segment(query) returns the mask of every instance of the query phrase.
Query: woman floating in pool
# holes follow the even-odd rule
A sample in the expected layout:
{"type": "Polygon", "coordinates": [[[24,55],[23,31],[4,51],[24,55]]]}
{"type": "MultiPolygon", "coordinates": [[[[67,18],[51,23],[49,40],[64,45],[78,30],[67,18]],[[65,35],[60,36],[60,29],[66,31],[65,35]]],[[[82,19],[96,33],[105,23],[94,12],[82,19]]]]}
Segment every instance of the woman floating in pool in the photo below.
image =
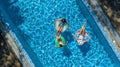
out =
{"type": "Polygon", "coordinates": [[[80,30],[77,31],[76,35],[73,34],[73,35],[79,44],[79,45],[83,45],[85,42],[89,41],[90,38],[88,34],[85,30],[85,28],[86,22],[85,22],[80,30]]]}
{"type": "Polygon", "coordinates": [[[56,41],[55,39],[56,46],[54,47],[59,47],[57,48],[65,46],[68,42],[63,38],[65,37],[60,36],[62,35],[58,36],[56,34],[56,41]]]}
{"type": "Polygon", "coordinates": [[[65,20],[67,19],[61,18],[58,19],[54,22],[56,30],[57,30],[57,33],[55,34],[60,34],[65,31],[69,28],[69,25],[67,21],[65,20]]]}

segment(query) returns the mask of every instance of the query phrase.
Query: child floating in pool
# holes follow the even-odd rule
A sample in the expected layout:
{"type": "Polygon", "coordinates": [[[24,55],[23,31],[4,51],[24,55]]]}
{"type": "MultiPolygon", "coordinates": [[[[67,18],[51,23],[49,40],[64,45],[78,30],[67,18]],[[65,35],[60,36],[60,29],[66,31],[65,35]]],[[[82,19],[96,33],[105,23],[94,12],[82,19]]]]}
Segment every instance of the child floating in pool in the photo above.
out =
{"type": "Polygon", "coordinates": [[[57,48],[65,46],[67,43],[65,39],[63,38],[65,37],[60,36],[62,35],[58,36],[56,34],[56,41],[55,39],[56,46],[54,47],[59,47],[57,48]]]}
{"type": "Polygon", "coordinates": [[[89,41],[90,37],[89,38],[87,31],[86,33],[85,28],[86,22],[85,22],[80,30],[77,31],[76,35],[73,34],[73,35],[79,44],[79,45],[83,45],[85,42],[89,41]]]}

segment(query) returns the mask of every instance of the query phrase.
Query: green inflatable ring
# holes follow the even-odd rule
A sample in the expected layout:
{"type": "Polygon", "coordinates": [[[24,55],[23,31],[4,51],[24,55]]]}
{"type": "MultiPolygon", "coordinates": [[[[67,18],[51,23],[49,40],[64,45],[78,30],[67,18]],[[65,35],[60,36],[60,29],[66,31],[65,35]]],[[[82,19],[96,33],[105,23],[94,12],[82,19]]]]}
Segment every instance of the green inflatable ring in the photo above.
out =
{"type": "MultiPolygon", "coordinates": [[[[66,44],[66,39],[65,41],[64,37],[61,37],[62,43],[65,44],[66,44]]],[[[56,46],[59,46],[59,43],[57,39],[55,39],[55,42],[56,46]]]]}

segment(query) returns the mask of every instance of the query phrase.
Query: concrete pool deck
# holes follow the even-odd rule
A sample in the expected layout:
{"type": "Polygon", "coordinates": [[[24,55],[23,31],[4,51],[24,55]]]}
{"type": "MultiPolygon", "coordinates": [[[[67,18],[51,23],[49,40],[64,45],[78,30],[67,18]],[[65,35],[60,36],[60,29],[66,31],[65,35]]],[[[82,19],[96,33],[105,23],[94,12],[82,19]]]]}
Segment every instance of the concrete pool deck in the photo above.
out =
{"type": "MultiPolygon", "coordinates": [[[[101,2],[101,0],[97,0],[98,3],[101,7],[103,11],[110,21],[110,22],[113,27],[116,33],[117,32],[118,33],[118,37],[120,37],[120,25],[119,27],[120,23],[120,11],[118,10],[120,10],[118,6],[120,6],[120,5],[116,6],[111,6],[112,5],[116,5],[113,3],[119,3],[114,1],[113,2],[110,6],[110,3],[108,3],[108,1],[105,1],[101,2]]],[[[118,48],[119,50],[120,48],[120,42],[119,40],[117,44],[118,48]]],[[[118,39],[113,37],[115,37],[116,36],[112,37],[113,38],[115,39],[113,40],[118,39]]],[[[111,2],[113,0],[110,1],[111,2]]],[[[104,22],[103,21],[103,23],[104,23],[104,22]]],[[[113,32],[114,32],[114,31],[113,30],[113,32]]],[[[112,34],[111,33],[111,35],[112,35],[112,34]]]]}
{"type": "Polygon", "coordinates": [[[118,34],[115,30],[111,24],[109,20],[106,16],[101,8],[96,0],[89,0],[89,2],[92,8],[98,17],[99,19],[102,23],[100,24],[105,28],[103,28],[107,33],[108,35],[105,36],[110,36],[111,40],[112,38],[112,43],[114,44],[110,45],[113,50],[120,61],[120,38],[118,34]]]}
{"type": "MultiPolygon", "coordinates": [[[[0,29],[0,67],[22,67],[22,65],[14,53],[9,45],[7,44],[5,40],[6,40],[4,37],[4,35],[2,35],[2,31],[0,29]]],[[[0,21],[0,23],[1,23],[1,22],[0,21]]],[[[1,28],[1,27],[0,26],[0,28],[1,28]]]]}

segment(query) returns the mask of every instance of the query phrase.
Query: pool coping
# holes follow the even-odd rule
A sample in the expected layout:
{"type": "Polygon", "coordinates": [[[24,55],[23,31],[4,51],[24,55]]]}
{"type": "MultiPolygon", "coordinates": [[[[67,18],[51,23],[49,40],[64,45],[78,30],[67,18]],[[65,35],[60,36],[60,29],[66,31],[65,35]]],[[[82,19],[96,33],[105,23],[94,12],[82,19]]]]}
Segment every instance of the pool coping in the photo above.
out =
{"type": "Polygon", "coordinates": [[[91,1],[89,1],[90,5],[92,6],[93,10],[96,14],[102,23],[103,26],[105,26],[106,30],[109,34],[112,40],[113,41],[115,42],[113,42],[118,49],[120,53],[120,38],[118,33],[115,29],[114,31],[115,28],[113,27],[111,22],[113,22],[109,20],[109,17],[108,19],[106,14],[100,5],[99,2],[98,2],[94,0],[91,1]]]}
{"type": "MultiPolygon", "coordinates": [[[[103,27],[101,21],[99,21],[98,17],[94,14],[92,13],[94,12],[92,8],[90,6],[87,0],[82,0],[83,4],[84,3],[87,8],[89,12],[93,17],[97,25],[103,34],[105,38],[108,42],[110,46],[114,52],[120,62],[120,53],[117,48],[114,44],[114,43],[110,37],[110,36],[106,30],[107,29],[103,27]]],[[[103,15],[106,20],[107,18],[106,22],[109,23],[111,22],[108,20],[108,19],[102,11],[103,10],[99,11],[103,13],[102,15],[103,15]]],[[[101,9],[99,5],[97,4],[97,8],[98,6],[100,10],[101,9]]],[[[97,3],[96,1],[94,0],[95,3],[97,3]]],[[[110,24],[108,25],[112,26],[110,24]]]]}

